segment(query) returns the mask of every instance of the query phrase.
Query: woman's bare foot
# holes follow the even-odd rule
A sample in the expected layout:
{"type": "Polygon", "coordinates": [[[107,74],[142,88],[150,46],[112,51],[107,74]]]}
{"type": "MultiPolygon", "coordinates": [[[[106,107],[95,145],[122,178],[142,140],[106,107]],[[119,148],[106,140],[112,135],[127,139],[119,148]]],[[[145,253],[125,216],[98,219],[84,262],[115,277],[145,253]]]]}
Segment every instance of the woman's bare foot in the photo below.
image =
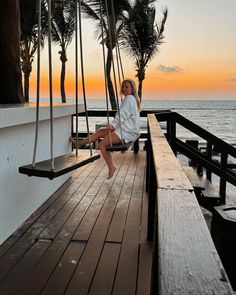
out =
{"type": "Polygon", "coordinates": [[[116,167],[114,166],[110,169],[109,170],[108,175],[107,179],[108,179],[112,178],[116,170],[116,167]]]}
{"type": "MultiPolygon", "coordinates": [[[[75,148],[76,146],[76,139],[71,136],[69,138],[69,142],[71,142],[75,148]]],[[[78,140],[78,146],[79,148],[83,146],[84,142],[83,144],[83,140],[78,140]]]]}
{"type": "Polygon", "coordinates": [[[71,135],[69,138],[69,142],[70,142],[74,145],[76,145],[76,141],[71,135]]]}

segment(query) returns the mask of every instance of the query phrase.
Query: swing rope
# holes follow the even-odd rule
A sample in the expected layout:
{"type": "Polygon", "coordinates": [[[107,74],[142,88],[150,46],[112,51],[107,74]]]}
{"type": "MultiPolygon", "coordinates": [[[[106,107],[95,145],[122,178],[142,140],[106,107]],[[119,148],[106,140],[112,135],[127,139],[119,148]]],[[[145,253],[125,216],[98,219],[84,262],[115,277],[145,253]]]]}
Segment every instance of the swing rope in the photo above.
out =
{"type": "MultiPolygon", "coordinates": [[[[124,77],[123,68],[121,63],[121,59],[119,59],[118,46],[119,48],[118,39],[118,35],[116,31],[114,38],[115,36],[115,43],[116,57],[117,69],[118,71],[119,85],[121,89],[121,76],[120,72],[122,72],[122,79],[124,79],[124,77]]],[[[116,18],[115,13],[114,4],[113,0],[111,0],[112,17],[113,23],[113,27],[116,28],[116,18]]]]}
{"type": "Polygon", "coordinates": [[[37,77],[36,96],[36,114],[35,133],[34,147],[33,152],[32,167],[35,167],[36,156],[38,140],[39,119],[39,109],[40,91],[40,49],[41,31],[41,0],[39,0],[38,3],[38,31],[37,50],[37,77]]]}
{"type": "Polygon", "coordinates": [[[48,27],[49,31],[48,36],[48,47],[49,65],[49,89],[50,107],[50,145],[51,163],[51,169],[54,170],[54,164],[53,145],[53,139],[54,141],[53,134],[53,98],[52,79],[52,55],[51,42],[52,44],[51,38],[52,40],[51,33],[51,21],[52,17],[51,10],[51,0],[48,0],[48,27]]]}
{"type": "Polygon", "coordinates": [[[122,62],[120,51],[119,43],[117,39],[117,46],[116,46],[118,54],[117,57],[118,55],[121,70],[122,78],[124,81],[124,74],[122,62]]]}
{"type": "MultiPolygon", "coordinates": [[[[118,74],[118,75],[120,90],[122,85],[121,76],[120,72],[122,72],[122,79],[124,80],[123,66],[122,65],[120,53],[119,48],[118,38],[118,34],[119,33],[115,32],[115,37],[114,35],[115,41],[116,59],[118,74]]],[[[111,0],[111,12],[113,24],[113,27],[116,28],[116,20],[115,13],[114,4],[113,0],[111,0]]],[[[121,138],[122,146],[126,145],[125,144],[125,141],[123,140],[122,133],[122,129],[120,113],[120,109],[118,109],[119,115],[119,122],[121,133],[121,138]]],[[[117,104],[119,107],[118,98],[118,94],[117,97],[117,104]]],[[[121,95],[120,98],[122,102],[122,94],[119,95],[121,95]]]]}
{"type": "MultiPolygon", "coordinates": [[[[32,163],[32,167],[35,168],[36,164],[36,157],[38,144],[39,124],[39,114],[40,92],[41,58],[40,50],[42,33],[41,32],[41,24],[42,10],[41,6],[42,4],[42,0],[38,0],[38,28],[37,51],[37,75],[36,98],[36,110],[35,131],[35,135],[33,152],[32,163]]],[[[54,170],[54,161],[53,140],[54,142],[53,133],[53,97],[52,74],[52,49],[51,45],[52,41],[52,36],[51,32],[52,28],[52,12],[51,8],[52,4],[51,0],[48,0],[48,47],[49,69],[49,82],[50,114],[50,156],[51,170],[54,170]]],[[[78,31],[78,25],[77,4],[78,0],[75,0],[76,5],[75,24],[75,58],[76,62],[75,69],[76,82],[75,84],[76,92],[75,97],[76,95],[76,157],[78,154],[78,31]]],[[[79,0],[79,32],[80,42],[81,64],[82,86],[83,92],[84,104],[86,117],[86,121],[87,131],[90,143],[90,154],[92,157],[92,148],[90,138],[88,115],[85,90],[84,72],[83,61],[82,33],[81,16],[81,6],[79,0]]]]}
{"type": "Polygon", "coordinates": [[[76,157],[78,154],[78,17],[77,10],[78,6],[77,4],[77,0],[75,0],[75,89],[76,107],[76,157]]]}
{"type": "MultiPolygon", "coordinates": [[[[117,106],[117,110],[118,112],[120,129],[121,135],[121,139],[122,145],[124,145],[123,134],[122,136],[121,120],[119,104],[117,87],[116,78],[116,74],[114,60],[113,56],[112,43],[112,35],[110,19],[109,13],[107,0],[105,0],[106,12],[108,29],[109,43],[110,50],[111,54],[111,58],[113,73],[113,79],[115,86],[115,94],[117,106]]],[[[112,146],[112,141],[110,141],[110,146],[112,146]]],[[[116,30],[115,24],[114,26],[114,30],[116,30]]],[[[113,4],[113,0],[111,0],[112,5],[113,4]]],[[[114,32],[115,34],[117,33],[115,32],[114,32]]]]}
{"type": "Polygon", "coordinates": [[[88,118],[88,114],[86,98],[85,86],[84,71],[83,53],[82,36],[82,28],[81,17],[82,19],[81,12],[81,1],[79,0],[79,29],[80,47],[80,52],[81,70],[82,88],[84,105],[85,109],[86,119],[86,123],[88,135],[89,140],[90,152],[91,157],[92,155],[92,148],[90,136],[89,125],[88,118]]]}
{"type": "MultiPolygon", "coordinates": [[[[107,118],[107,122],[108,126],[110,122],[109,118],[109,114],[108,97],[108,87],[106,71],[105,53],[104,31],[103,24],[102,9],[102,5],[101,0],[100,1],[100,23],[101,29],[102,47],[103,64],[104,80],[105,94],[106,102],[107,118]]],[[[110,142],[112,142],[111,137],[111,132],[109,129],[109,136],[110,142]]]]}
{"type": "MultiPolygon", "coordinates": [[[[40,89],[40,58],[41,24],[41,8],[42,0],[39,0],[38,17],[38,34],[37,47],[38,51],[37,62],[38,67],[37,70],[37,76],[36,113],[35,136],[33,158],[31,164],[19,167],[19,173],[25,174],[29,176],[43,177],[51,179],[63,175],[100,158],[100,154],[92,155],[91,140],[90,143],[90,157],[86,151],[79,156],[78,157],[78,152],[75,153],[65,154],[54,158],[53,151],[53,98],[52,75],[52,52],[51,47],[52,27],[51,0],[48,0],[48,29],[49,27],[48,37],[49,79],[50,110],[49,121],[50,119],[50,147],[51,159],[42,161],[35,163],[38,139],[39,121],[39,111],[40,89]]],[[[80,24],[80,42],[81,58],[82,78],[84,102],[86,117],[87,129],[89,134],[88,114],[86,101],[84,77],[83,64],[81,22],[80,24]]],[[[76,133],[78,138],[78,47],[76,51],[76,120],[77,124],[76,129],[76,133]]],[[[76,2],[76,27],[77,25],[77,1],[76,2]]],[[[80,18],[79,20],[81,21],[81,11],[79,7],[80,18]]],[[[77,145],[77,149],[78,151],[78,143],[77,145]]],[[[76,44],[78,43],[76,39],[76,44]]]]}
{"type": "MultiPolygon", "coordinates": [[[[40,89],[40,53],[41,31],[41,0],[39,0],[38,5],[38,30],[37,51],[37,84],[36,105],[36,114],[35,135],[34,149],[33,154],[32,167],[35,167],[36,154],[38,141],[39,118],[39,111],[40,89]]],[[[52,59],[51,54],[52,56],[51,49],[51,0],[48,0],[48,25],[49,29],[48,38],[48,45],[49,67],[49,86],[50,108],[50,151],[51,158],[50,160],[51,164],[51,168],[53,171],[54,167],[53,144],[53,102],[52,81],[52,59]]]]}
{"type": "Polygon", "coordinates": [[[104,79],[105,93],[106,100],[107,114],[107,119],[109,125],[109,119],[108,102],[108,87],[106,71],[105,53],[104,31],[103,26],[102,9],[101,0],[100,1],[100,22],[101,30],[102,44],[102,48],[103,64],[104,79]]]}

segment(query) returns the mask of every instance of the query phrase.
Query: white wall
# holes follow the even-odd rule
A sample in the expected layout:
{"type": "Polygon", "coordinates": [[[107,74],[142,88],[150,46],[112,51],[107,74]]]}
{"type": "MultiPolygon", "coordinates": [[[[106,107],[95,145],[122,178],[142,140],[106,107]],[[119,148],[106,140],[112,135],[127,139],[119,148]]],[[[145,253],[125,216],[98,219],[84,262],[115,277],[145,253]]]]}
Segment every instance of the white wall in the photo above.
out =
{"type": "MultiPolygon", "coordinates": [[[[35,108],[33,104],[24,104],[26,105],[8,106],[4,106],[0,105],[0,244],[10,236],[45,200],[68,179],[70,173],[59,177],[53,180],[36,177],[30,177],[18,173],[19,166],[33,163],[32,162],[33,149],[35,129],[35,108]]],[[[76,112],[73,105],[58,104],[54,108],[54,157],[71,152],[71,147],[68,141],[71,131],[71,114],[76,112]]],[[[36,162],[50,158],[50,140],[49,117],[49,106],[44,104],[40,109],[40,117],[38,147],[36,162]]]]}

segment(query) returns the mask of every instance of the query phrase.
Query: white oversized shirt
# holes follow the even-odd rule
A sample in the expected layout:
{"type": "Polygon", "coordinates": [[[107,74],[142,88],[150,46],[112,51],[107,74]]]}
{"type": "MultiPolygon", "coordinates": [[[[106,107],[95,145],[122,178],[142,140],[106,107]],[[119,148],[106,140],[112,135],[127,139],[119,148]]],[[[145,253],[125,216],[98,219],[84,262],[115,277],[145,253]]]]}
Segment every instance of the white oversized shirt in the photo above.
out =
{"type": "Polygon", "coordinates": [[[125,142],[135,141],[139,136],[140,126],[140,116],[136,101],[134,96],[132,95],[129,95],[125,96],[121,103],[120,108],[120,112],[118,112],[116,114],[114,119],[111,123],[115,130],[115,132],[119,137],[121,139],[125,140],[125,142]]]}

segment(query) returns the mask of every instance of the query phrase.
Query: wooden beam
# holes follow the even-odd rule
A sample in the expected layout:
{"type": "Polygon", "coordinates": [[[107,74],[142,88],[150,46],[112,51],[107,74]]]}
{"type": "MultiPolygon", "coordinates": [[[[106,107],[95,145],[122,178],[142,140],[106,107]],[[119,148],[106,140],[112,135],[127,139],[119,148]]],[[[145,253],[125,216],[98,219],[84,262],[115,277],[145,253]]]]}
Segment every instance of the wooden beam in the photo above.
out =
{"type": "Polygon", "coordinates": [[[193,192],[168,189],[158,189],[157,193],[158,225],[157,233],[158,239],[158,283],[159,287],[158,294],[173,294],[177,295],[188,294],[233,294],[226,274],[218,255],[197,201],[193,192]]]}
{"type": "Polygon", "coordinates": [[[177,160],[172,150],[167,141],[161,128],[156,119],[155,115],[151,114],[152,115],[148,115],[148,121],[150,130],[151,142],[153,152],[154,162],[157,178],[157,184],[159,188],[183,189],[194,190],[190,182],[185,174],[183,169],[177,160]]]}
{"type": "Polygon", "coordinates": [[[149,220],[148,228],[155,228],[154,237],[155,244],[153,268],[152,289],[152,294],[173,294],[177,295],[188,294],[233,294],[233,292],[224,269],[212,240],[210,234],[194,193],[193,188],[182,167],[175,156],[168,143],[154,115],[148,115],[148,125],[150,133],[149,150],[149,164],[151,173],[148,174],[149,178],[148,190],[150,199],[156,198],[156,216],[153,216],[156,222],[156,226],[152,227],[153,220],[149,220]]]}

